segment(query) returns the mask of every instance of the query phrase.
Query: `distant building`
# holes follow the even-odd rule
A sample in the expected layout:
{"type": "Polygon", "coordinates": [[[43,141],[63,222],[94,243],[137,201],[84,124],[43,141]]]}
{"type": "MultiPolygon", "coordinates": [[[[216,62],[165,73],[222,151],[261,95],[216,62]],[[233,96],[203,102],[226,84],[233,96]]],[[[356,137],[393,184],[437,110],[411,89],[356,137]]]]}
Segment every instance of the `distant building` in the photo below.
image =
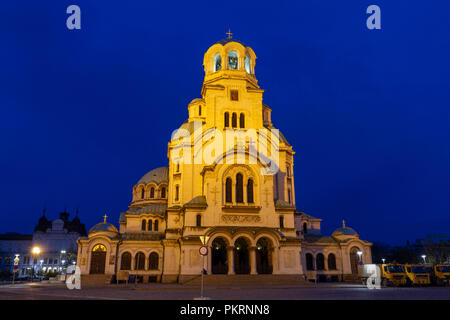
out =
{"type": "Polygon", "coordinates": [[[7,233],[3,234],[0,234],[0,272],[12,272],[14,264],[14,259],[16,256],[20,256],[18,277],[26,276],[27,272],[24,262],[28,262],[22,259],[25,255],[29,254],[31,250],[32,239],[32,235],[23,234],[15,233],[7,233]]]}
{"type": "Polygon", "coordinates": [[[50,272],[61,271],[70,261],[71,257],[74,262],[77,251],[77,239],[82,236],[86,236],[86,232],[85,225],[81,223],[77,213],[71,222],[69,219],[69,213],[65,212],[60,212],[60,218],[50,221],[46,218],[45,213],[39,220],[33,234],[32,247],[38,247],[40,251],[39,257],[33,257],[33,266],[45,272],[50,272]]]}
{"type": "Polygon", "coordinates": [[[70,263],[76,261],[77,247],[77,237],[86,236],[85,225],[81,223],[77,213],[75,217],[70,221],[69,213],[65,212],[60,213],[59,219],[49,220],[45,217],[45,209],[43,214],[35,228],[33,234],[28,234],[10,233],[0,234],[0,271],[13,271],[14,261],[15,256],[19,257],[19,270],[16,276],[18,278],[24,277],[31,274],[31,270],[46,272],[57,272],[61,271],[70,263]],[[34,247],[39,248],[40,252],[36,255],[31,254],[34,247]]]}

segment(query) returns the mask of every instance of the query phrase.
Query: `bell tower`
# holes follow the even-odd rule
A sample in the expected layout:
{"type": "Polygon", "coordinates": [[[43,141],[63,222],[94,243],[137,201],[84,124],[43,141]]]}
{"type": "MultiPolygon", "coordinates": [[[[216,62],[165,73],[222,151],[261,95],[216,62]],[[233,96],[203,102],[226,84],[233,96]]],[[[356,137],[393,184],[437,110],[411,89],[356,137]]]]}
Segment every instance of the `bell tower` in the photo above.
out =
{"type": "Polygon", "coordinates": [[[219,41],[208,49],[204,56],[203,62],[205,74],[201,93],[204,101],[206,115],[205,122],[208,127],[214,127],[222,129],[258,129],[263,128],[262,112],[263,108],[262,103],[262,96],[264,91],[258,86],[258,82],[255,75],[255,66],[256,56],[252,48],[232,37],[230,30],[227,34],[227,38],[219,41]]]}

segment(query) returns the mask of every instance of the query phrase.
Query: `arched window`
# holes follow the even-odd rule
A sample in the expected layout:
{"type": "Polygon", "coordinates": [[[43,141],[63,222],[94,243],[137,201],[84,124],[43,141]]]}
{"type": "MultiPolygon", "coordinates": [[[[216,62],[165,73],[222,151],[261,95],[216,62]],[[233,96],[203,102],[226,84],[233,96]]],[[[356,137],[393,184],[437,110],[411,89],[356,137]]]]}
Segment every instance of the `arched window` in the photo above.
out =
{"type": "Polygon", "coordinates": [[[239,203],[243,203],[243,177],[241,173],[238,173],[236,176],[236,202],[239,203]]]}
{"type": "Polygon", "coordinates": [[[159,261],[159,256],[156,252],[152,252],[149,257],[149,270],[156,270],[158,269],[159,261]]]}
{"type": "Polygon", "coordinates": [[[148,223],[148,231],[152,231],[152,229],[153,223],[151,219],[149,219],[147,225],[148,223]]]}
{"type": "Polygon", "coordinates": [[[247,185],[247,202],[250,203],[254,203],[253,190],[253,180],[251,179],[249,179],[247,185]]]}
{"type": "Polygon", "coordinates": [[[250,59],[248,55],[247,55],[245,59],[245,69],[247,73],[251,74],[251,72],[250,59]]]}
{"type": "Polygon", "coordinates": [[[232,51],[231,51],[228,56],[228,69],[238,69],[238,56],[236,52],[232,51]]]}
{"type": "Polygon", "coordinates": [[[240,116],[240,128],[245,128],[245,117],[244,113],[241,113],[240,116]]]}
{"type": "Polygon", "coordinates": [[[232,182],[231,178],[227,178],[226,181],[226,197],[225,195],[226,200],[225,200],[227,203],[231,203],[232,201],[232,182]]]}
{"type": "Polygon", "coordinates": [[[225,127],[229,127],[229,113],[227,112],[225,112],[224,117],[224,125],[225,127]]]}
{"type": "Polygon", "coordinates": [[[306,235],[307,231],[307,223],[305,223],[307,222],[303,223],[303,233],[305,233],[306,235]]]}
{"type": "Polygon", "coordinates": [[[284,228],[284,216],[280,216],[279,219],[280,228],[284,228]]]}
{"type": "Polygon", "coordinates": [[[150,198],[154,198],[155,189],[152,187],[150,190],[150,198]]]}
{"type": "Polygon", "coordinates": [[[232,115],[232,128],[236,128],[237,126],[237,115],[238,114],[234,113],[232,115]]]}
{"type": "Polygon", "coordinates": [[[164,187],[162,187],[161,192],[161,198],[166,198],[166,188],[164,187]]]}
{"type": "Polygon", "coordinates": [[[318,253],[316,257],[316,269],[319,270],[323,270],[325,269],[324,256],[322,253],[318,253]]]}
{"type": "Polygon", "coordinates": [[[312,254],[308,253],[306,255],[306,266],[307,270],[314,270],[313,259],[313,258],[312,254]]]}
{"type": "Polygon", "coordinates": [[[222,63],[220,54],[216,54],[216,56],[214,58],[214,67],[213,65],[214,72],[221,70],[222,63]]]}
{"type": "Polygon", "coordinates": [[[203,115],[202,114],[202,108],[200,104],[199,109],[199,116],[203,115]]]}
{"type": "Polygon", "coordinates": [[[180,172],[180,163],[178,162],[177,161],[176,172],[180,172]]]}
{"type": "Polygon", "coordinates": [[[336,267],[336,258],[334,254],[332,253],[331,252],[328,256],[328,269],[330,270],[334,270],[338,269],[336,267]]]}
{"type": "Polygon", "coordinates": [[[121,265],[120,269],[123,270],[131,270],[131,258],[132,258],[130,253],[128,252],[126,252],[122,254],[121,259],[121,265]]]}
{"type": "Polygon", "coordinates": [[[145,190],[143,187],[141,190],[141,199],[144,199],[145,197],[145,190]]]}
{"type": "Polygon", "coordinates": [[[175,201],[178,201],[179,199],[179,187],[180,186],[176,185],[175,190],[175,201]]]}
{"type": "Polygon", "coordinates": [[[142,220],[142,224],[141,227],[142,231],[145,231],[146,229],[146,220],[142,220]]]}
{"type": "Polygon", "coordinates": [[[201,227],[201,216],[199,213],[196,217],[196,225],[197,227],[201,227]]]}
{"type": "Polygon", "coordinates": [[[144,253],[140,252],[138,252],[135,257],[135,270],[144,270],[145,268],[145,257],[144,253]]]}
{"type": "Polygon", "coordinates": [[[159,223],[158,219],[157,221],[156,219],[154,222],[154,231],[158,231],[159,223]]]}

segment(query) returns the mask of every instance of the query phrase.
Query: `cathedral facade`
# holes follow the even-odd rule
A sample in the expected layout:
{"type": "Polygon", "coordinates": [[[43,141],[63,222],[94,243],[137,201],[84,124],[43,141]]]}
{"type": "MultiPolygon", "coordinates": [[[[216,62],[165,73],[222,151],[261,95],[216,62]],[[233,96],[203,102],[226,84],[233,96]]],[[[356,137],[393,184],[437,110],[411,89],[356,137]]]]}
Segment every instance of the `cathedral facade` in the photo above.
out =
{"type": "Polygon", "coordinates": [[[343,226],[327,238],[320,233],[321,220],[296,210],[294,175],[294,151],[292,146],[280,131],[272,124],[270,107],[263,103],[264,90],[259,87],[255,72],[256,55],[252,49],[236,39],[228,38],[215,44],[206,51],[203,62],[205,74],[200,98],[193,99],[188,106],[188,119],[173,134],[168,146],[168,166],[154,169],[143,176],[132,189],[132,200],[127,211],[121,213],[117,228],[106,220],[92,227],[87,236],[78,239],[78,264],[83,275],[101,274],[108,277],[125,273],[135,275],[144,281],[179,282],[198,276],[203,268],[210,274],[239,274],[318,275],[341,278],[354,273],[358,263],[371,263],[370,242],[362,241],[353,229],[343,226]],[[199,248],[203,245],[209,249],[203,266],[199,248]]]}

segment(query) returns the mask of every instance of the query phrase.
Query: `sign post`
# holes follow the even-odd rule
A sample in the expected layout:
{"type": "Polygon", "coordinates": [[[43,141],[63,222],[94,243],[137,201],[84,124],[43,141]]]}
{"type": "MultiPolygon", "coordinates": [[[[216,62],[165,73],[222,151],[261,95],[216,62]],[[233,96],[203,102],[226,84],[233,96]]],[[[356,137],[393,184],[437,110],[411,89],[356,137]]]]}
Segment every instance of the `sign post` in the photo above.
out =
{"type": "Polygon", "coordinates": [[[208,255],[208,248],[206,245],[208,241],[209,237],[210,236],[203,235],[205,236],[200,236],[200,239],[202,243],[202,245],[199,249],[199,253],[202,257],[201,274],[201,297],[197,298],[194,298],[194,300],[208,300],[211,298],[205,297],[203,296],[204,290],[204,257],[208,255]]]}

